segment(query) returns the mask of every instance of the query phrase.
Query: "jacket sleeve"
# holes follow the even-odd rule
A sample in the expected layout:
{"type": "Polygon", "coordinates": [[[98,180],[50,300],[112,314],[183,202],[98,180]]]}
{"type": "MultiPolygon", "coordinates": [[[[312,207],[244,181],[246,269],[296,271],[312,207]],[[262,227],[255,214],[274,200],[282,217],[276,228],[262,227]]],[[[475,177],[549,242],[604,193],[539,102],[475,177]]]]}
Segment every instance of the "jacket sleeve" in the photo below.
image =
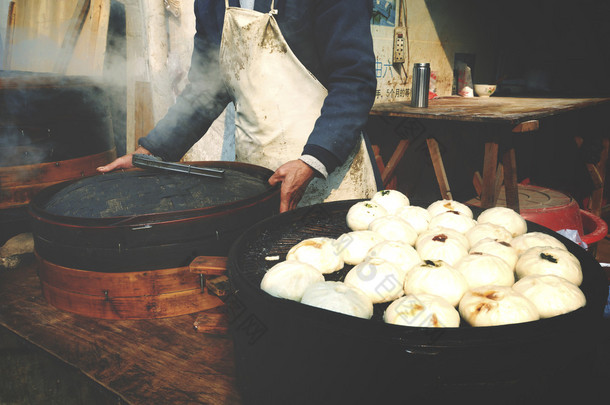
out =
{"type": "Polygon", "coordinates": [[[220,76],[220,69],[218,61],[222,16],[220,12],[224,13],[224,2],[214,1],[195,1],[196,31],[194,39],[194,47],[188,77],[189,83],[178,97],[175,103],[147,136],[139,140],[139,144],[155,155],[167,161],[177,161],[203,136],[212,123],[220,114],[229,102],[230,98],[224,86],[220,76]],[[222,5],[222,10],[216,9],[222,5]]]}
{"type": "Polygon", "coordinates": [[[359,140],[360,133],[365,125],[375,98],[376,85],[375,60],[370,23],[372,3],[370,0],[320,0],[315,15],[314,29],[316,46],[319,51],[320,68],[322,80],[328,91],[328,95],[324,101],[320,116],[317,120],[303,152],[314,156],[325,165],[329,173],[338,165],[344,162],[359,140]]]}

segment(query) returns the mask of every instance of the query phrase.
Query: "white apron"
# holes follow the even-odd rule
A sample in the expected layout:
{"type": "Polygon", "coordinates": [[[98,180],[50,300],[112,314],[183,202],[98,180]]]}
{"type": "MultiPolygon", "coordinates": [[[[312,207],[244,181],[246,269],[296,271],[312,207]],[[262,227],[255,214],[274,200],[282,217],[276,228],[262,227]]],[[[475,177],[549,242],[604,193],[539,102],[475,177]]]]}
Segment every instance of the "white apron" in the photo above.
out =
{"type": "MultiPolygon", "coordinates": [[[[285,40],[274,17],[273,0],[270,13],[263,13],[253,10],[231,7],[226,0],[226,8],[220,52],[220,64],[228,90],[234,98],[236,111],[235,119],[236,131],[236,160],[269,168],[274,171],[288,161],[298,159],[320,113],[327,91],[324,87],[302,64],[292,52],[285,40]]],[[[361,140],[345,162],[330,174],[327,179],[315,178],[309,184],[299,206],[311,205],[325,201],[342,200],[356,198],[370,198],[377,190],[373,168],[362,135],[361,140]]]]}

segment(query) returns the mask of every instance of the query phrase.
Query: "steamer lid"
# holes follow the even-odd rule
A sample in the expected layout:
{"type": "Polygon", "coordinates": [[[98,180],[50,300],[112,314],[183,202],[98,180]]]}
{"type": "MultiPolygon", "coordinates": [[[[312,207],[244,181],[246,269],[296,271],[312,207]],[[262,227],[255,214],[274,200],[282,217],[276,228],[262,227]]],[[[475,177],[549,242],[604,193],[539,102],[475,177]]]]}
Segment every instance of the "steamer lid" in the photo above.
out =
{"type": "Polygon", "coordinates": [[[267,177],[258,173],[248,173],[245,169],[224,167],[224,178],[218,179],[179,173],[138,170],[111,173],[84,178],[68,185],[50,197],[44,205],[44,210],[51,214],[70,217],[85,218],[99,218],[122,217],[200,209],[236,202],[261,195],[272,187],[267,182],[267,177]]]}

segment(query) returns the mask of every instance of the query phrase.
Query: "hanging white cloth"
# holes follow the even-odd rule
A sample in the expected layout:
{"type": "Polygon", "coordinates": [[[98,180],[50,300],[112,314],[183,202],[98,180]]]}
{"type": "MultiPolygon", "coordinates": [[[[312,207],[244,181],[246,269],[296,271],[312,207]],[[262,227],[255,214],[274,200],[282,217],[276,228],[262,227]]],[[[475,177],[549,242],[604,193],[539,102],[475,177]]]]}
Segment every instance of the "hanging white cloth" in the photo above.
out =
{"type": "MultiPolygon", "coordinates": [[[[236,111],[236,160],[266,167],[272,170],[291,160],[298,159],[320,113],[327,91],[321,83],[307,70],[290,49],[284,38],[274,17],[273,0],[269,14],[253,10],[231,7],[226,0],[226,10],[221,43],[220,60],[225,82],[235,101],[236,111]]],[[[309,205],[325,201],[359,198],[369,198],[377,191],[373,168],[362,136],[359,144],[355,147],[345,163],[330,173],[327,179],[316,178],[311,181],[299,205],[309,205]]]]}

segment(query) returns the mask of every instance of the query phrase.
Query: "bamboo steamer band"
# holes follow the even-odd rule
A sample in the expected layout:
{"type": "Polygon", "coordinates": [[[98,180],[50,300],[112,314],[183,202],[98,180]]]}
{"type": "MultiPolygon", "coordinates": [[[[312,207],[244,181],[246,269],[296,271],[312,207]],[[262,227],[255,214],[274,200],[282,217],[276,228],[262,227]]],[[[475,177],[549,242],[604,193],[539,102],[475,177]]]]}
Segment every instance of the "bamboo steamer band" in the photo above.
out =
{"type": "Polygon", "coordinates": [[[99,296],[90,296],[61,290],[42,282],[42,292],[48,303],[59,309],[85,316],[104,319],[149,319],[171,317],[193,313],[217,307],[223,303],[218,297],[208,294],[204,294],[197,290],[183,291],[153,296],[108,298],[99,296]]]}
{"type": "Polygon", "coordinates": [[[210,263],[209,274],[222,274],[223,269],[217,264],[223,262],[217,258],[199,258],[196,270],[189,267],[181,267],[151,271],[120,273],[105,273],[74,269],[54,264],[37,255],[39,276],[44,297],[51,305],[66,311],[86,316],[107,319],[139,319],[158,318],[182,315],[202,311],[220,306],[223,302],[217,297],[208,293],[207,289],[202,288],[202,275],[208,273],[206,263],[210,263]]]}

